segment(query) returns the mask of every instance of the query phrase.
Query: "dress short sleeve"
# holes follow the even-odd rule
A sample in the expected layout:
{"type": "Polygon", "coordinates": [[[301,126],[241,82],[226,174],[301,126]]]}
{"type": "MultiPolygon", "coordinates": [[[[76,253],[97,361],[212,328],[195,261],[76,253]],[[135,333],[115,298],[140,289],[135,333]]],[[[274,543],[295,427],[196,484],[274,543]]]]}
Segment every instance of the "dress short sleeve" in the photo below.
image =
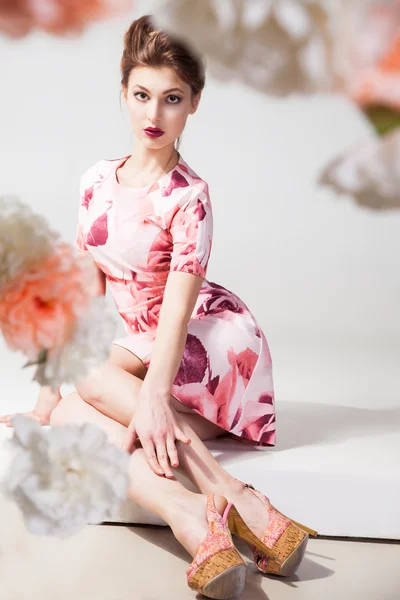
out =
{"type": "Polygon", "coordinates": [[[86,194],[84,182],[84,176],[82,176],[80,180],[79,191],[80,203],[78,211],[78,215],[77,226],[76,232],[75,245],[77,249],[84,252],[88,252],[88,250],[84,240],[83,231],[83,221],[87,211],[87,202],[85,198],[86,194]]]}
{"type": "Polygon", "coordinates": [[[79,194],[80,202],[78,212],[77,226],[76,233],[75,244],[78,249],[84,252],[89,252],[84,240],[83,227],[89,205],[92,199],[94,187],[104,179],[104,160],[100,160],[88,168],[81,176],[79,186],[79,194]]]}
{"type": "Polygon", "coordinates": [[[198,275],[205,278],[212,246],[213,228],[213,215],[209,195],[208,184],[201,187],[195,186],[188,201],[179,207],[172,220],[169,229],[172,239],[173,248],[171,254],[170,271],[182,271],[198,275]]]}

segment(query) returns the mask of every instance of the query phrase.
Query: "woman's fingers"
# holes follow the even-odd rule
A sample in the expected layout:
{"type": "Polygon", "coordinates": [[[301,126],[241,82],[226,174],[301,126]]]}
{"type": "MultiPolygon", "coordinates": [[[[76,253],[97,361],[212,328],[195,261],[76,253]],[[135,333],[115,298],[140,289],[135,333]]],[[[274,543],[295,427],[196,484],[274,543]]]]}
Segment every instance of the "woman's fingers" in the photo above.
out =
{"type": "Polygon", "coordinates": [[[167,437],[167,450],[171,464],[172,467],[176,467],[179,465],[178,454],[177,452],[174,438],[169,437],[168,439],[167,437]]]}
{"type": "Polygon", "coordinates": [[[125,438],[123,442],[121,443],[120,447],[128,452],[130,452],[138,436],[134,425],[132,421],[127,429],[125,438]]]}
{"type": "Polygon", "coordinates": [[[169,466],[165,442],[162,438],[156,441],[156,449],[158,461],[166,476],[169,477],[173,477],[173,474],[170,465],[169,466]]]}
{"type": "Polygon", "coordinates": [[[141,443],[147,459],[148,463],[155,473],[160,475],[165,474],[159,463],[156,455],[155,450],[154,443],[152,439],[148,437],[144,438],[145,437],[141,438],[141,443]]]}
{"type": "Polygon", "coordinates": [[[175,438],[180,441],[187,444],[191,443],[191,439],[186,436],[179,428],[180,427],[176,427],[175,430],[175,438]]]}

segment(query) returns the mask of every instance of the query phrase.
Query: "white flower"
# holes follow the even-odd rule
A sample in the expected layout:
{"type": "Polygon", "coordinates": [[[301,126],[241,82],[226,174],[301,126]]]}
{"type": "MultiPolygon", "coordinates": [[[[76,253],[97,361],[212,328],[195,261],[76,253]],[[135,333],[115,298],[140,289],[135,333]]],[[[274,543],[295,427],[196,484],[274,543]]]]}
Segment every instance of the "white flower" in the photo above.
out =
{"type": "MultiPolygon", "coordinates": [[[[396,40],[400,23],[400,2],[384,0],[147,0],[147,10],[152,12],[156,26],[185,40],[206,57],[210,72],[219,80],[238,79],[264,93],[280,96],[296,93],[325,92],[333,91],[347,94],[358,102],[364,102],[370,93],[370,88],[378,89],[380,81],[375,82],[375,67],[396,40]]],[[[394,96],[399,91],[398,70],[390,77],[386,74],[387,95],[394,96]]]]}
{"type": "Polygon", "coordinates": [[[11,460],[0,488],[7,498],[16,502],[21,509],[26,526],[31,533],[56,536],[63,539],[74,534],[87,524],[96,524],[112,518],[122,501],[126,499],[129,482],[128,464],[130,455],[109,442],[105,432],[93,424],[75,425],[70,424],[46,430],[32,419],[22,416],[15,416],[12,421],[14,429],[13,437],[4,443],[11,452],[11,460]]]}
{"type": "Polygon", "coordinates": [[[60,348],[53,348],[47,354],[45,362],[39,365],[33,379],[41,385],[50,385],[54,391],[64,383],[79,383],[85,379],[92,368],[102,365],[109,356],[111,346],[116,330],[116,321],[109,311],[105,296],[96,296],[90,300],[87,311],[77,319],[71,340],[60,348]]]}
{"type": "Polygon", "coordinates": [[[43,217],[34,213],[29,207],[13,196],[0,196],[0,294],[2,288],[12,281],[20,278],[23,273],[27,272],[33,267],[43,262],[52,254],[54,245],[59,240],[59,235],[51,230],[43,217]]]}
{"type": "Polygon", "coordinates": [[[349,194],[353,196],[357,204],[376,209],[391,209],[400,208],[400,131],[396,130],[382,137],[374,136],[370,139],[361,143],[329,163],[320,176],[319,183],[330,186],[340,193],[349,194]]]}
{"type": "Polygon", "coordinates": [[[159,28],[181,37],[206,56],[210,72],[219,79],[238,79],[263,92],[280,96],[295,92],[306,92],[329,89],[333,84],[333,75],[329,67],[332,40],[330,22],[334,10],[340,8],[342,0],[335,0],[335,4],[327,0],[240,0],[148,0],[147,9],[153,13],[154,24],[159,28]]]}

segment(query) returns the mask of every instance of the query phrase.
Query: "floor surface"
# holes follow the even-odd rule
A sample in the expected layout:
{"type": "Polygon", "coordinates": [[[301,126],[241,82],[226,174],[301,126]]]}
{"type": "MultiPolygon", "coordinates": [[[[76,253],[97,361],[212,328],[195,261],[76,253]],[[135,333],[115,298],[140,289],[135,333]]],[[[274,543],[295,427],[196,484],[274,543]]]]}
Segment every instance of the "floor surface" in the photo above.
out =
{"type": "MultiPolygon", "coordinates": [[[[105,524],[87,527],[71,538],[64,540],[33,535],[27,532],[18,508],[2,499],[0,509],[0,600],[136,600],[199,600],[204,599],[186,586],[185,573],[192,558],[177,541],[168,527],[105,524]]],[[[233,538],[248,565],[246,587],[239,600],[400,600],[400,578],[398,566],[400,562],[400,544],[310,539],[302,565],[292,578],[281,578],[261,575],[252,562],[250,550],[241,541],[233,538]]]]}

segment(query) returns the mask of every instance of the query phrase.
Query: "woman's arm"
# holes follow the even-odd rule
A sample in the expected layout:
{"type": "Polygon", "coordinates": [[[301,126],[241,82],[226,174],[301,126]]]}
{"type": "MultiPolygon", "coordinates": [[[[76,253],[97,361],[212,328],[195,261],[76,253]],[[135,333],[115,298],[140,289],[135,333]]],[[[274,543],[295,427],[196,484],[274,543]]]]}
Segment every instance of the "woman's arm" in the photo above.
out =
{"type": "Polygon", "coordinates": [[[188,331],[187,327],[195,305],[203,280],[201,276],[182,271],[175,271],[169,273],[162,303],[150,365],[143,384],[151,393],[164,398],[169,394],[180,365],[184,350],[188,331]]]}
{"type": "MultiPolygon", "coordinates": [[[[89,255],[91,260],[92,260],[97,272],[97,284],[95,292],[95,295],[106,295],[106,278],[104,273],[96,264],[93,258],[87,251],[83,251],[78,248],[78,256],[83,256],[88,257],[89,255]]],[[[87,257],[86,260],[90,260],[87,257]]]]}
{"type": "Polygon", "coordinates": [[[207,184],[203,181],[203,185],[193,187],[188,200],[174,215],[169,228],[174,249],[171,254],[170,269],[164,294],[150,365],[145,378],[145,388],[169,397],[171,387],[176,377],[183,354],[187,335],[187,326],[194,309],[206,272],[211,250],[213,230],[213,217],[207,184]]]}

